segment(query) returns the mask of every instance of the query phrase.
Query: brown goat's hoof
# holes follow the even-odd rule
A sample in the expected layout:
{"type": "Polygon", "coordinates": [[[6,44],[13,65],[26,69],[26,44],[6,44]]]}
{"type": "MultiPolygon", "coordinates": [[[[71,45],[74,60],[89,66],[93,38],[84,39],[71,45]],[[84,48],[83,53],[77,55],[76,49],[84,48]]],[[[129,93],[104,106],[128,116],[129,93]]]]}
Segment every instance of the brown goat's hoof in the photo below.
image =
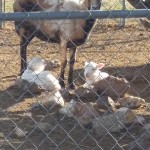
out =
{"type": "Polygon", "coordinates": [[[71,83],[69,86],[69,88],[73,90],[77,88],[75,84],[71,83]]]}
{"type": "Polygon", "coordinates": [[[63,80],[61,80],[60,78],[59,83],[61,87],[61,89],[64,89],[65,88],[65,84],[63,80]]]}

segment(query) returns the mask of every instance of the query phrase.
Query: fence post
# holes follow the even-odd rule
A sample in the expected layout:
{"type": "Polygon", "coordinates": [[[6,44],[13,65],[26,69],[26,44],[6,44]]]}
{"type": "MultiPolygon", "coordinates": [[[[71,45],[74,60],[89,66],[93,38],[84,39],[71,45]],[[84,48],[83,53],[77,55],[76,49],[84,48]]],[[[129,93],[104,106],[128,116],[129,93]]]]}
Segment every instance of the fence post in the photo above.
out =
{"type": "MultiPolygon", "coordinates": [[[[0,12],[1,14],[3,10],[2,1],[3,0],[0,0],[0,12]]],[[[2,21],[0,21],[0,29],[2,29],[2,21]]]]}
{"type": "MultiPolygon", "coordinates": [[[[125,26],[125,18],[121,18],[120,21],[119,29],[120,28],[124,28],[125,26]]],[[[122,10],[125,10],[126,9],[125,0],[120,0],[120,2],[122,5],[122,10]]]]}

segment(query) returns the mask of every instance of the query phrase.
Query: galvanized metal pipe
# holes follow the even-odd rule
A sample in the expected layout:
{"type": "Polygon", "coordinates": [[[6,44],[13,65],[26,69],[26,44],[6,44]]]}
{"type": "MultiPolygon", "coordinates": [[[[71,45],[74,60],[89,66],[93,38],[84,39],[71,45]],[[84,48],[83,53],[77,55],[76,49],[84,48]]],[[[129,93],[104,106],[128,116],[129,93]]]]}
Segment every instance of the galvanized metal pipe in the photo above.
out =
{"type": "Polygon", "coordinates": [[[140,9],[138,10],[121,10],[103,11],[96,10],[92,11],[85,11],[67,12],[23,12],[5,13],[0,13],[0,21],[4,21],[23,20],[44,20],[69,19],[88,19],[92,18],[96,19],[113,18],[137,18],[146,17],[150,16],[150,9],[140,9]]]}

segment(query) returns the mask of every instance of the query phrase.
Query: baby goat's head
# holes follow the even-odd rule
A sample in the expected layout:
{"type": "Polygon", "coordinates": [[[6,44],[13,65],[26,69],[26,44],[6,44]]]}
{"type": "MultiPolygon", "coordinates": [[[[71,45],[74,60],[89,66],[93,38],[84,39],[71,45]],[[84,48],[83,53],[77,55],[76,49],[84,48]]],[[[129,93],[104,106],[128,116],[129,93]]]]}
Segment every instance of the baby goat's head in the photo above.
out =
{"type": "Polygon", "coordinates": [[[84,75],[86,79],[92,79],[94,75],[99,75],[100,70],[98,69],[101,69],[106,65],[103,63],[96,64],[95,62],[85,62],[84,69],[84,75]]]}
{"type": "Polygon", "coordinates": [[[28,64],[28,69],[32,70],[33,71],[38,74],[39,73],[44,70],[46,65],[46,61],[43,59],[39,57],[35,57],[31,59],[28,64]]]}

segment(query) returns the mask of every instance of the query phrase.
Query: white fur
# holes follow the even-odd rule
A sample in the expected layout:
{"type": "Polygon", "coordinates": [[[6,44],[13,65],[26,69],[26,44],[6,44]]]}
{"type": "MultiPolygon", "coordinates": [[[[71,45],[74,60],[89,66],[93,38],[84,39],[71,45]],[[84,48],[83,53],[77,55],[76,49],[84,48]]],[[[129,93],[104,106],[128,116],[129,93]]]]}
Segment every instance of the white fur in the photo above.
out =
{"type": "Polygon", "coordinates": [[[50,5],[55,5],[59,3],[59,1],[57,0],[44,0],[44,2],[50,5]]]}
{"type": "Polygon", "coordinates": [[[15,133],[18,137],[22,137],[26,136],[27,132],[28,131],[25,131],[17,127],[15,129],[15,133]]]}
{"type": "Polygon", "coordinates": [[[35,57],[31,59],[28,64],[27,69],[27,70],[31,70],[35,72],[37,74],[41,72],[45,69],[46,63],[47,62],[43,59],[39,57],[35,57]]]}
{"type": "Polygon", "coordinates": [[[55,90],[55,91],[48,93],[47,98],[47,100],[51,102],[52,105],[61,104],[59,105],[64,106],[64,100],[62,96],[58,90],[55,90]]]}
{"type": "Polygon", "coordinates": [[[104,67],[104,64],[100,63],[102,64],[98,64],[94,62],[89,62],[91,63],[85,62],[84,69],[84,76],[86,80],[86,84],[90,85],[94,84],[93,83],[108,77],[109,75],[109,74],[105,72],[100,72],[102,71],[98,70],[104,67]]]}
{"type": "Polygon", "coordinates": [[[35,83],[43,88],[48,91],[51,91],[57,89],[61,89],[60,84],[59,86],[59,81],[48,71],[44,71],[45,65],[46,64],[44,60],[38,57],[34,57],[29,63],[28,67],[27,68],[24,72],[21,77],[22,79],[26,80],[31,83],[31,82],[35,82],[35,83]]]}

